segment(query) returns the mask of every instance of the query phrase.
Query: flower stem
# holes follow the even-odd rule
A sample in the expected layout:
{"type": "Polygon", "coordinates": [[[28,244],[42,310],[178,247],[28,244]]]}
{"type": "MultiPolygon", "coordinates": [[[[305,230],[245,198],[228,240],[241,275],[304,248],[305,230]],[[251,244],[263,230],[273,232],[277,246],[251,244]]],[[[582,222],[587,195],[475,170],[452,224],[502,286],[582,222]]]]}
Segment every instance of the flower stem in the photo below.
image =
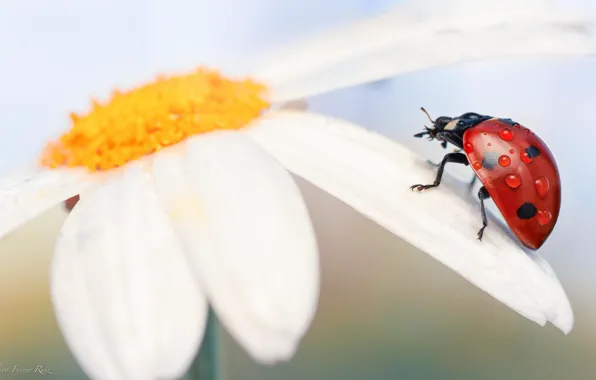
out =
{"type": "Polygon", "coordinates": [[[212,309],[210,307],[208,314],[204,337],[198,354],[191,366],[188,372],[181,380],[220,380],[219,346],[219,332],[217,319],[212,309]]]}

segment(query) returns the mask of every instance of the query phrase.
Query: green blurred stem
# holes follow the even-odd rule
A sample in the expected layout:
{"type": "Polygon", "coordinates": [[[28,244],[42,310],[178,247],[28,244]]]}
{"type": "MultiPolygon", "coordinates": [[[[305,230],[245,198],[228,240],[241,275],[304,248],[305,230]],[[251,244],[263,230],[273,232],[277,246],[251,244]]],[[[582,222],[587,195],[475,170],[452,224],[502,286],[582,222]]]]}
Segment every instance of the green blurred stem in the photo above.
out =
{"type": "Polygon", "coordinates": [[[210,308],[208,313],[208,317],[203,340],[198,354],[183,380],[220,380],[219,336],[219,324],[212,309],[210,308]]]}

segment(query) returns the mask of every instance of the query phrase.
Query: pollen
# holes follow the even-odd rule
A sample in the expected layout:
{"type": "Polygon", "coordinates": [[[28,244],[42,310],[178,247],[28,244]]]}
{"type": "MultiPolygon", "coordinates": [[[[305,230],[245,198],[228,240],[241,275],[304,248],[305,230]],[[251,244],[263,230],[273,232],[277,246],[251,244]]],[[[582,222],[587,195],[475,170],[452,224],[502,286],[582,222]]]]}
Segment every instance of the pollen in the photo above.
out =
{"type": "Polygon", "coordinates": [[[85,167],[92,171],[109,170],[182,141],[188,137],[217,130],[237,130],[247,125],[270,106],[264,98],[267,87],[250,79],[235,80],[224,77],[219,72],[202,67],[187,75],[173,76],[161,76],[152,82],[125,92],[114,91],[109,100],[103,103],[93,100],[91,110],[84,115],[70,114],[71,128],[56,141],[49,143],[42,153],[41,162],[43,166],[51,168],[66,167],[85,167]]]}

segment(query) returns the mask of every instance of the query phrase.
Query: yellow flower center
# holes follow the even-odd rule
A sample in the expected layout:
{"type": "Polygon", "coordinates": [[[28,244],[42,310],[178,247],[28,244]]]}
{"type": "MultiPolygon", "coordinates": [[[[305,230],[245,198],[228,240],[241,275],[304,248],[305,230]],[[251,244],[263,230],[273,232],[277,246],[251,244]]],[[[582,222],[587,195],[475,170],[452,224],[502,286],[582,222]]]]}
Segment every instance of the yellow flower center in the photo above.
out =
{"type": "Polygon", "coordinates": [[[240,129],[259,116],[270,105],[263,98],[267,87],[249,79],[233,80],[224,77],[215,71],[200,68],[188,75],[180,76],[160,77],[153,82],[126,92],[114,91],[109,101],[103,105],[94,100],[91,111],[84,115],[71,114],[72,127],[56,141],[49,143],[42,155],[42,165],[51,168],[64,166],[73,167],[82,166],[94,171],[116,168],[130,161],[177,143],[192,135],[225,129],[231,130],[240,129]]]}

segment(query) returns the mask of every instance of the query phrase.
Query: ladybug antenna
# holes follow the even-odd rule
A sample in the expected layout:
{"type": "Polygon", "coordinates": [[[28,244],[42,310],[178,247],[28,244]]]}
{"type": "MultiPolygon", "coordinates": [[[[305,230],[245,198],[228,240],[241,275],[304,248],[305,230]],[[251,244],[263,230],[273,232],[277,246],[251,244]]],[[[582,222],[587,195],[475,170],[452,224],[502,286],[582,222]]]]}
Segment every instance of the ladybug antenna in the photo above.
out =
{"type": "Polygon", "coordinates": [[[428,118],[431,123],[435,124],[435,122],[431,117],[424,107],[421,107],[420,110],[426,114],[428,118]]]}

